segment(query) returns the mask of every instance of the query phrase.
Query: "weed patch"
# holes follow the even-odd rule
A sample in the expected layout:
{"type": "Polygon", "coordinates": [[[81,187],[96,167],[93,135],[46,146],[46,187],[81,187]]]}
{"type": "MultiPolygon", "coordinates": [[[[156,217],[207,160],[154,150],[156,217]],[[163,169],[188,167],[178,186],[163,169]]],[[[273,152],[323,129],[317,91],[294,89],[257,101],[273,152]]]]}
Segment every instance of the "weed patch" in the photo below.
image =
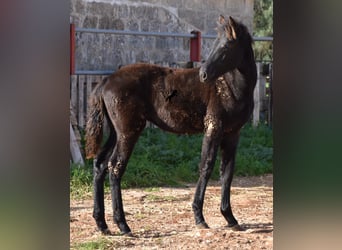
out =
{"type": "MultiPolygon", "coordinates": [[[[139,187],[174,186],[179,186],[183,183],[196,182],[198,177],[198,166],[200,159],[202,140],[203,135],[177,135],[169,133],[153,128],[146,128],[143,132],[138,141],[133,152],[122,180],[122,188],[139,187]]],[[[242,130],[236,157],[236,162],[235,175],[246,176],[260,175],[268,173],[272,173],[272,161],[273,149],[272,130],[263,124],[255,128],[247,123],[242,130]]],[[[92,190],[92,161],[87,161],[86,166],[80,167],[72,164],[70,183],[71,197],[76,199],[86,196],[91,196],[92,190]]],[[[219,180],[219,168],[220,156],[218,155],[214,170],[212,175],[212,179],[219,180]]],[[[108,180],[106,180],[105,189],[109,188],[108,180]]]]}
{"type": "Polygon", "coordinates": [[[97,249],[102,250],[109,249],[113,249],[117,248],[122,247],[123,244],[119,242],[114,241],[104,237],[101,237],[95,241],[80,243],[71,247],[71,249],[84,250],[90,250],[97,249]]]}

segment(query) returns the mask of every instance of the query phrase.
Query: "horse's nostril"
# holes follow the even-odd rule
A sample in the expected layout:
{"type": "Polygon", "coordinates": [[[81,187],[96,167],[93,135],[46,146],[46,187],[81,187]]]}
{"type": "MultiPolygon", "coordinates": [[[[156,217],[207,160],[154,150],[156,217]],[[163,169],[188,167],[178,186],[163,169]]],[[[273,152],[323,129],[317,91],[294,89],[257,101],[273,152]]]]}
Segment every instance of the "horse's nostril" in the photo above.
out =
{"type": "Polygon", "coordinates": [[[207,73],[202,71],[200,75],[201,81],[203,81],[207,80],[207,73]]]}

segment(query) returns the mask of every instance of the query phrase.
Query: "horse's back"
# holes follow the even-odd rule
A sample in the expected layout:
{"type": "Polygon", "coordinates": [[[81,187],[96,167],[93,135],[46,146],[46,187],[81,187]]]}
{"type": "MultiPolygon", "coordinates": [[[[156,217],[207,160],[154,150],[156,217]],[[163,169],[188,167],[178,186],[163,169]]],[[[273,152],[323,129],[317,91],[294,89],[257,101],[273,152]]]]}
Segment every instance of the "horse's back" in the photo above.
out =
{"type": "Polygon", "coordinates": [[[108,108],[115,110],[116,113],[121,113],[113,119],[137,119],[142,117],[163,129],[171,132],[180,133],[199,133],[203,131],[204,127],[203,120],[208,110],[218,106],[218,100],[215,95],[216,91],[215,84],[202,83],[199,81],[198,68],[186,69],[178,69],[163,67],[155,65],[139,63],[125,66],[109,77],[105,87],[103,95],[108,108]]]}

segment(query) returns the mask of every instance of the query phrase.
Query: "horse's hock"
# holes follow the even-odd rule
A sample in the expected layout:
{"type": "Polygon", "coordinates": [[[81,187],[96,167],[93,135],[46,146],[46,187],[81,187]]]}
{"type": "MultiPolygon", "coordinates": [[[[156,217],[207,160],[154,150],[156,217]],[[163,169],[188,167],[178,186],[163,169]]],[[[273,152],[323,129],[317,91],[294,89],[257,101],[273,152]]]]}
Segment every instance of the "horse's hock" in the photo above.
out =
{"type": "MultiPolygon", "coordinates": [[[[214,29],[216,25],[214,21],[221,13],[231,15],[240,20],[252,31],[253,15],[253,1],[227,0],[205,1],[207,0],[188,1],[170,0],[166,1],[158,0],[130,0],[126,1],[112,0],[99,0],[95,1],[83,0],[71,0],[71,7],[70,22],[74,23],[76,27],[81,28],[113,29],[134,31],[155,32],[189,33],[194,30],[200,31],[204,34],[215,34],[214,29]]],[[[189,39],[166,37],[154,37],[132,36],[80,33],[76,37],[76,69],[83,70],[115,70],[121,65],[126,65],[141,61],[167,62],[169,63],[189,60],[189,39]]],[[[204,39],[202,46],[202,59],[207,58],[213,40],[204,39]]]]}

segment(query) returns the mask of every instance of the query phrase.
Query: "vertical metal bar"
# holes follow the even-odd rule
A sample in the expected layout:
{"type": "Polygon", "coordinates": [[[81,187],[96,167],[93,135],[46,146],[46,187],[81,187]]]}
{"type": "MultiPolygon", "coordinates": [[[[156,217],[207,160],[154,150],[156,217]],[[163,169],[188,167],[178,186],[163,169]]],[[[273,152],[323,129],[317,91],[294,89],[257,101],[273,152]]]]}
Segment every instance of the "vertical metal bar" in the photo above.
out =
{"type": "Polygon", "coordinates": [[[190,61],[194,62],[195,61],[199,62],[200,61],[201,53],[201,32],[199,31],[192,31],[191,34],[195,34],[195,37],[191,37],[190,40],[190,61]]]}
{"type": "Polygon", "coordinates": [[[75,24],[71,23],[73,24],[70,24],[70,75],[74,75],[75,73],[75,24]]]}

